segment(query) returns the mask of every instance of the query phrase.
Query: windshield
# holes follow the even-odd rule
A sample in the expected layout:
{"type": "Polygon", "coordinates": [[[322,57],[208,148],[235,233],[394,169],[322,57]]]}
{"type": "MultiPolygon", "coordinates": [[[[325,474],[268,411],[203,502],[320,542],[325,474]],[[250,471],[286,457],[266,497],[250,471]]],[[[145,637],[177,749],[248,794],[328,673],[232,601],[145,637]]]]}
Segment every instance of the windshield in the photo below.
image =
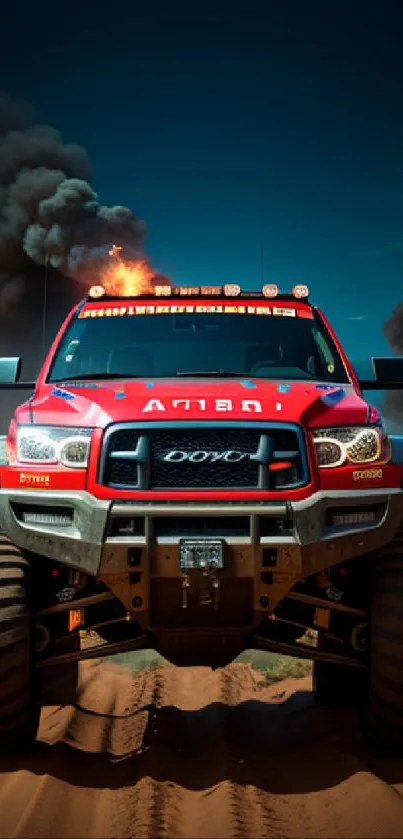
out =
{"type": "Polygon", "coordinates": [[[143,314],[139,316],[84,316],[89,310],[83,310],[72,321],[57,350],[47,380],[52,382],[94,377],[168,377],[182,375],[220,375],[231,374],[267,379],[309,380],[341,383],[349,381],[346,371],[335,346],[318,317],[309,309],[309,317],[269,316],[265,314],[175,313],[167,306],[161,314],[143,314]]]}

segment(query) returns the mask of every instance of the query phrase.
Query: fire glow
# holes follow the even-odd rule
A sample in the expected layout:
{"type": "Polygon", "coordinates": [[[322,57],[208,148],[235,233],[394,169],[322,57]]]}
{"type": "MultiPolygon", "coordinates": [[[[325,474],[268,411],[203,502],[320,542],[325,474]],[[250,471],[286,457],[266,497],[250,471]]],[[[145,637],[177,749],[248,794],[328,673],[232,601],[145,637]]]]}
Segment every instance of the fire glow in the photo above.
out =
{"type": "MultiPolygon", "coordinates": [[[[111,259],[109,263],[102,272],[101,283],[107,294],[112,296],[133,297],[153,293],[154,289],[156,275],[145,260],[127,261],[122,258],[121,254],[122,248],[114,244],[112,248],[109,252],[111,259]]],[[[168,281],[164,281],[168,286],[168,281]]]]}

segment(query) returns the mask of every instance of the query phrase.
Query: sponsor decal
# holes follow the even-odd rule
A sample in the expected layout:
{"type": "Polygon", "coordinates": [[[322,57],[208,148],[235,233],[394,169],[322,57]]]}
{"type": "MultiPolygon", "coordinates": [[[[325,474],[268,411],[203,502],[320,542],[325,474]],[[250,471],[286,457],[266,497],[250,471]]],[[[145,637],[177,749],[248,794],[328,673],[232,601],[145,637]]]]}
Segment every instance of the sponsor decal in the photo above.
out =
{"type": "MultiPolygon", "coordinates": [[[[273,310],[268,306],[253,306],[238,304],[207,305],[197,304],[179,304],[157,305],[152,304],[150,305],[133,305],[106,307],[84,307],[79,314],[78,318],[115,317],[147,315],[178,314],[240,314],[271,315],[273,310]]],[[[283,310],[285,314],[292,310],[283,310]]],[[[280,309],[277,314],[283,313],[280,309]]]]}
{"type": "Polygon", "coordinates": [[[277,388],[277,391],[282,394],[287,394],[291,389],[291,385],[289,384],[284,383],[280,384],[279,384],[277,388]]]}
{"type": "Polygon", "coordinates": [[[67,391],[60,388],[54,388],[52,391],[52,395],[56,397],[61,398],[68,401],[71,400],[75,399],[75,395],[67,391]]]}
{"type": "Polygon", "coordinates": [[[354,470],[353,474],[353,481],[368,480],[377,480],[382,479],[383,475],[383,468],[373,468],[369,469],[354,470]]]}
{"type": "MultiPolygon", "coordinates": [[[[170,400],[169,407],[174,409],[181,408],[185,411],[191,411],[195,408],[201,411],[207,411],[207,400],[203,398],[197,399],[182,398],[170,400]]],[[[260,400],[249,400],[245,399],[240,402],[239,406],[241,411],[247,413],[262,413],[262,406],[260,400]]],[[[229,399],[214,399],[212,401],[215,412],[233,412],[238,406],[233,404],[233,401],[229,399]]],[[[148,413],[156,411],[164,413],[167,409],[166,405],[160,399],[150,399],[141,410],[142,413],[148,413]]]]}
{"type": "Polygon", "coordinates": [[[273,315],[278,316],[295,317],[296,315],[296,309],[294,308],[282,307],[275,307],[274,305],[273,310],[273,315]]]}
{"type": "Polygon", "coordinates": [[[42,487],[46,487],[50,485],[50,474],[39,474],[23,472],[20,472],[19,477],[19,484],[24,486],[35,487],[35,486],[42,487]]]}
{"type": "Polygon", "coordinates": [[[273,307],[266,305],[252,305],[236,303],[232,304],[202,304],[168,303],[163,305],[157,304],[137,305],[133,304],[109,306],[95,306],[89,305],[83,308],[78,315],[79,319],[120,317],[148,315],[181,314],[225,314],[278,316],[289,317],[307,317],[305,311],[287,307],[273,307]]]}
{"type": "Polygon", "coordinates": [[[252,389],[256,388],[256,384],[252,381],[248,380],[241,380],[240,383],[243,387],[248,389],[252,389]]]}

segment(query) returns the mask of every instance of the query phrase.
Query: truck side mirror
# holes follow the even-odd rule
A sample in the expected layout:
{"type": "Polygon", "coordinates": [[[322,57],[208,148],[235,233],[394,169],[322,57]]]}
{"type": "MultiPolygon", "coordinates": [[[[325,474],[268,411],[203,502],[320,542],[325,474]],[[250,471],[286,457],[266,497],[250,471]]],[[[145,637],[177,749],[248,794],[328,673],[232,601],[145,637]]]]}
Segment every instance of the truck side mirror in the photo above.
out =
{"type": "Polygon", "coordinates": [[[396,356],[394,357],[372,357],[372,366],[377,381],[381,383],[384,382],[389,382],[403,385],[403,356],[396,356]]]}
{"type": "Polygon", "coordinates": [[[363,379],[359,377],[360,386],[362,390],[403,390],[403,356],[396,356],[392,357],[373,357],[371,360],[372,368],[375,378],[371,379],[363,379]]]}
{"type": "Polygon", "coordinates": [[[22,361],[22,357],[4,357],[0,359],[0,383],[7,384],[14,384],[19,381],[21,373],[22,361]]]}

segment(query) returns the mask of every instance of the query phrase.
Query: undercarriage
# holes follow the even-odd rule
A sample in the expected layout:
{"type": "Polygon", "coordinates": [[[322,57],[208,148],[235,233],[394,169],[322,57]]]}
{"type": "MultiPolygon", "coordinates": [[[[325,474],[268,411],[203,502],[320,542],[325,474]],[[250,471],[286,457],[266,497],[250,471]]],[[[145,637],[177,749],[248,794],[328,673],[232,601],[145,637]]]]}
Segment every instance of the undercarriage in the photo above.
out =
{"type": "MultiPolygon", "coordinates": [[[[35,619],[37,655],[36,666],[41,669],[73,661],[106,656],[125,651],[152,648],[177,665],[203,664],[215,667],[226,665],[246,649],[257,649],[365,669],[368,664],[368,557],[364,556],[344,565],[338,565],[297,582],[269,614],[253,611],[247,578],[241,579],[244,601],[239,597],[239,607],[229,624],[225,596],[219,599],[226,582],[214,565],[201,569],[188,569],[179,579],[173,578],[170,620],[167,624],[164,612],[160,612],[160,619],[150,623],[150,612],[137,614],[129,611],[104,582],[54,564],[50,561],[32,557],[32,566],[42,568],[37,581],[35,619]],[[60,652],[71,635],[85,631],[86,643],[73,651],[60,652]],[[66,632],[58,636],[61,615],[66,632]],[[244,606],[249,600],[249,612],[244,606]]],[[[227,595],[233,609],[235,588],[230,578],[227,595]]]]}
{"type": "MultiPolygon", "coordinates": [[[[14,554],[23,569],[20,587],[27,608],[19,654],[22,663],[29,660],[33,677],[24,674],[26,722],[33,737],[38,728],[38,704],[56,704],[53,688],[66,679],[72,697],[78,680],[78,661],[151,648],[176,666],[198,665],[216,668],[226,666],[246,650],[254,649],[313,660],[314,697],[323,704],[359,702],[371,713],[370,734],[394,749],[396,724],[390,727],[390,682],[385,676],[389,660],[389,634],[398,631],[400,644],[400,600],[398,596],[403,546],[400,527],[401,488],[362,492],[354,490],[317,493],[297,502],[207,503],[150,503],[100,500],[86,492],[0,490],[1,511],[7,534],[0,560],[6,570],[16,619],[20,624],[18,591],[13,582],[14,554]],[[28,657],[32,623],[35,629],[35,654],[28,657]],[[391,597],[392,611],[385,605],[391,597]]],[[[393,708],[400,708],[400,652],[393,660],[393,708]]],[[[17,733],[26,743],[26,735],[13,714],[9,739],[13,745],[17,733]]],[[[9,695],[17,696],[15,680],[9,680],[9,695]]],[[[64,688],[57,702],[69,702],[64,688]]],[[[3,712],[2,729],[7,732],[7,714],[3,712]]]]}
{"type": "Polygon", "coordinates": [[[86,492],[62,493],[39,490],[35,493],[18,490],[0,491],[1,511],[8,535],[29,560],[33,583],[37,668],[129,650],[154,648],[166,659],[180,666],[195,664],[217,667],[226,665],[246,649],[254,648],[358,668],[367,667],[370,556],[392,541],[400,522],[401,489],[362,493],[358,491],[317,493],[300,502],[210,503],[158,503],[100,501],[86,492]],[[102,645],[72,648],[67,639],[85,630],[95,632],[105,641],[102,645]]]}

